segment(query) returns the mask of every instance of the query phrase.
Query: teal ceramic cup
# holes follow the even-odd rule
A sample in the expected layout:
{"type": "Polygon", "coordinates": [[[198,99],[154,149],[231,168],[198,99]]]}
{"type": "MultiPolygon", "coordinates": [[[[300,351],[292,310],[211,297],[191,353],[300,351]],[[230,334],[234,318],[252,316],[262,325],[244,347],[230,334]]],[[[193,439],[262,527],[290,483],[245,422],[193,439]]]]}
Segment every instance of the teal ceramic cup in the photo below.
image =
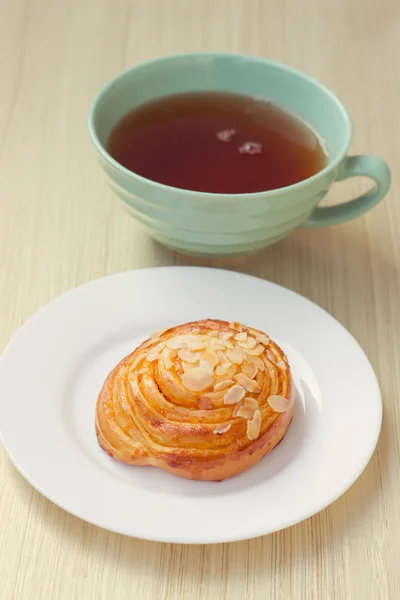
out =
{"type": "Polygon", "coordinates": [[[207,256],[229,256],[255,251],[278,241],[299,226],[317,227],[338,224],[352,219],[368,211],[384,197],[390,185],[390,170],[383,160],[374,156],[348,156],[347,152],[351,141],[352,129],[348,113],[336,96],[316,80],[290,67],[260,58],[234,54],[209,53],[170,56],[137,65],[119,74],[99,91],[90,109],[89,130],[100,164],[108,179],[109,184],[134,218],[143,225],[151,237],[174,250],[188,254],[207,256]],[[224,91],[266,97],[275,104],[299,117],[311,126],[323,140],[328,152],[327,164],[321,171],[309,178],[291,186],[270,191],[245,194],[228,194],[200,193],[166,186],[144,178],[126,169],[112,158],[106,150],[109,133],[119,119],[136,106],[156,97],[195,90],[224,91]],[[356,176],[367,176],[373,180],[374,186],[370,191],[336,206],[324,207],[318,206],[334,182],[356,176]]]}

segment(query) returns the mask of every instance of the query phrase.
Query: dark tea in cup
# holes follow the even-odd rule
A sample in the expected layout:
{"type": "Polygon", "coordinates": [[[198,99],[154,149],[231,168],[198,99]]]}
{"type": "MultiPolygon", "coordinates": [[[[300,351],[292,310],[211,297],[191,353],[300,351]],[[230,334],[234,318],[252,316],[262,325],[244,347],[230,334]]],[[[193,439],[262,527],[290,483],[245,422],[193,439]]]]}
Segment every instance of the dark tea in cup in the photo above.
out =
{"type": "Polygon", "coordinates": [[[320,139],[311,127],[294,115],[280,108],[266,99],[225,92],[211,92],[199,91],[160,97],[138,106],[117,122],[108,137],[107,150],[116,161],[131,171],[150,180],[173,187],[201,192],[228,194],[252,193],[278,189],[295,184],[310,177],[323,169],[327,161],[327,156],[320,139]]]}

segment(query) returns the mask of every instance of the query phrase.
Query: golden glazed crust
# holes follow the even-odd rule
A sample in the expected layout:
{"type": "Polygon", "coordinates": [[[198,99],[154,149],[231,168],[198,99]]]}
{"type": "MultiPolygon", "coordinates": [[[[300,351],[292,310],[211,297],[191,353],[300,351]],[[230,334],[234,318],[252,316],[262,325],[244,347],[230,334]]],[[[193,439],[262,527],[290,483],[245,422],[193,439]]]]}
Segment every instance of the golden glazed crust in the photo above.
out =
{"type": "Polygon", "coordinates": [[[252,466],[281,441],[291,422],[293,410],[293,399],[290,369],[283,351],[262,332],[240,324],[210,319],[177,326],[153,336],[120,362],[107,377],[99,396],[96,409],[96,432],[100,446],[116,460],[133,465],[152,465],[186,478],[201,480],[222,480],[235,475],[252,466]]]}

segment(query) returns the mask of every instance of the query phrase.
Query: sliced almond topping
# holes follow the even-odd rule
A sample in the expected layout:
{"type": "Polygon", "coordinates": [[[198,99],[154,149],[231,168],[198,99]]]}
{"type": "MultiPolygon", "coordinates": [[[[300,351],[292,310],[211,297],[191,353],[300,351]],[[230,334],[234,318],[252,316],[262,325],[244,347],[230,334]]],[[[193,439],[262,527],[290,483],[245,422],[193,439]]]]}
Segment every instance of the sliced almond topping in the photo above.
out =
{"type": "Polygon", "coordinates": [[[205,361],[202,357],[200,360],[200,367],[208,371],[212,374],[213,372],[213,368],[214,368],[212,364],[206,360],[205,361]]]}
{"type": "Polygon", "coordinates": [[[256,440],[259,435],[261,426],[261,412],[258,408],[254,413],[254,415],[252,419],[247,421],[247,436],[250,441],[256,440]]]}
{"type": "Polygon", "coordinates": [[[245,349],[250,349],[255,347],[257,343],[255,339],[251,337],[248,337],[246,341],[241,342],[240,340],[238,343],[238,345],[245,349]]]}
{"type": "Polygon", "coordinates": [[[234,335],[233,332],[225,331],[221,332],[220,332],[218,337],[222,340],[226,340],[224,341],[231,339],[233,336],[234,335]]]}
{"type": "Polygon", "coordinates": [[[221,434],[226,432],[231,428],[231,424],[229,423],[227,424],[221,425],[217,425],[213,431],[213,433],[217,434],[221,434]]]}
{"type": "Polygon", "coordinates": [[[250,397],[246,397],[244,400],[244,405],[254,410],[258,409],[259,407],[258,401],[254,398],[250,397]]]}
{"type": "Polygon", "coordinates": [[[168,348],[177,350],[183,348],[187,346],[186,342],[184,341],[179,337],[169,339],[166,341],[166,345],[168,348]]]}
{"type": "Polygon", "coordinates": [[[215,366],[218,364],[218,360],[217,355],[213,352],[205,351],[207,352],[203,352],[202,356],[202,360],[206,361],[214,367],[215,366]]]}
{"type": "Polygon", "coordinates": [[[237,322],[231,322],[230,324],[229,322],[229,327],[234,330],[240,332],[238,333],[242,332],[243,328],[241,324],[237,322]]]}
{"type": "Polygon", "coordinates": [[[220,345],[223,346],[222,350],[231,349],[233,349],[235,346],[228,340],[224,340],[220,339],[218,340],[220,345]]]}
{"type": "Polygon", "coordinates": [[[178,349],[188,347],[192,350],[204,348],[204,344],[202,340],[198,336],[192,335],[179,335],[169,339],[166,342],[167,347],[174,349],[178,349]]]}
{"type": "Polygon", "coordinates": [[[138,354],[133,361],[131,365],[131,369],[135,369],[137,366],[143,359],[144,358],[142,354],[138,354]]]}
{"type": "Polygon", "coordinates": [[[190,363],[182,362],[182,366],[184,371],[192,370],[194,368],[198,368],[196,367],[200,366],[195,363],[190,363]]]}
{"type": "Polygon", "coordinates": [[[217,355],[218,361],[222,364],[223,364],[227,362],[227,358],[225,353],[223,351],[219,350],[217,351],[217,355]]]}
{"type": "Polygon", "coordinates": [[[267,350],[266,353],[269,360],[271,362],[274,364],[275,364],[275,358],[271,352],[267,350]]]}
{"type": "Polygon", "coordinates": [[[174,364],[169,355],[167,354],[166,353],[164,360],[165,367],[169,370],[173,368],[174,364]]]}
{"type": "Polygon", "coordinates": [[[250,362],[251,362],[256,365],[258,369],[262,372],[266,371],[265,370],[265,364],[258,356],[254,356],[250,355],[247,352],[246,359],[250,362]]]}
{"type": "Polygon", "coordinates": [[[188,389],[192,391],[202,391],[206,389],[212,385],[213,379],[212,372],[202,367],[195,367],[188,370],[183,374],[182,378],[182,382],[184,386],[188,389]]]}
{"type": "Polygon", "coordinates": [[[268,346],[270,342],[270,338],[267,336],[263,334],[260,334],[256,336],[256,340],[260,343],[264,345],[264,346],[268,346]]]}
{"type": "Polygon", "coordinates": [[[286,369],[286,363],[283,361],[281,360],[276,363],[276,366],[281,369],[286,369]]]}
{"type": "Polygon", "coordinates": [[[200,410],[211,410],[213,407],[211,400],[206,396],[201,396],[198,401],[198,403],[200,410]]]}
{"type": "Polygon", "coordinates": [[[227,373],[228,372],[232,365],[232,363],[224,363],[222,364],[217,366],[215,370],[216,374],[219,375],[223,375],[227,373]]]}
{"type": "Polygon", "coordinates": [[[187,342],[186,342],[189,349],[193,351],[203,349],[205,346],[204,340],[199,337],[195,336],[192,336],[188,337],[187,342]]]}
{"type": "Polygon", "coordinates": [[[165,347],[165,343],[161,342],[151,349],[147,354],[146,358],[148,362],[152,362],[156,360],[160,357],[160,354],[164,347],[165,347]]]}
{"type": "Polygon", "coordinates": [[[264,351],[265,350],[264,346],[260,344],[256,344],[253,348],[250,348],[246,349],[246,352],[251,355],[257,356],[261,355],[264,351]]]}
{"type": "Polygon", "coordinates": [[[205,348],[205,346],[204,342],[199,339],[198,341],[189,342],[187,343],[187,347],[192,351],[196,351],[201,350],[205,348]]]}
{"type": "Polygon", "coordinates": [[[198,354],[192,352],[188,349],[187,348],[183,348],[178,350],[178,355],[181,360],[185,362],[194,363],[198,362],[199,358],[200,358],[198,354]]]}
{"type": "Polygon", "coordinates": [[[287,411],[290,405],[290,401],[286,398],[282,396],[278,395],[272,395],[268,397],[268,403],[273,411],[276,412],[280,413],[285,412],[287,411]]]}
{"type": "Polygon", "coordinates": [[[242,370],[245,375],[251,379],[254,379],[258,371],[258,369],[256,365],[252,362],[251,363],[246,361],[242,365],[242,370]]]}
{"type": "Polygon", "coordinates": [[[224,404],[235,404],[241,400],[245,395],[245,389],[240,385],[233,385],[226,393],[224,397],[224,404]]]}
{"type": "Polygon", "coordinates": [[[235,375],[235,379],[237,380],[239,384],[243,386],[248,392],[253,393],[257,393],[261,391],[261,388],[257,382],[257,381],[253,380],[248,377],[243,373],[238,373],[240,374],[235,375]]]}
{"type": "Polygon", "coordinates": [[[161,337],[167,330],[168,332],[168,328],[166,329],[165,329],[155,332],[151,334],[150,338],[154,341],[161,337]]]}
{"type": "Polygon", "coordinates": [[[242,363],[244,358],[243,353],[239,348],[235,348],[233,349],[228,349],[226,353],[227,354],[227,358],[233,363],[239,365],[242,363]]]}
{"type": "Polygon", "coordinates": [[[148,372],[149,371],[145,368],[142,369],[137,372],[137,375],[142,375],[148,372]]]}
{"type": "Polygon", "coordinates": [[[227,388],[231,386],[235,383],[233,380],[229,379],[229,380],[222,381],[214,385],[214,391],[220,391],[227,388]]]}
{"type": "Polygon", "coordinates": [[[252,419],[254,416],[255,411],[259,408],[259,406],[256,400],[252,398],[245,398],[243,403],[237,411],[236,416],[247,419],[252,419]]]}
{"type": "Polygon", "coordinates": [[[236,416],[241,418],[248,419],[253,419],[255,410],[244,405],[241,405],[236,414],[236,416]]]}
{"type": "Polygon", "coordinates": [[[215,352],[219,350],[224,350],[224,345],[220,343],[220,340],[213,339],[209,339],[205,341],[205,346],[208,352],[215,352]]]}
{"type": "Polygon", "coordinates": [[[205,334],[211,337],[218,337],[219,333],[217,330],[212,330],[206,333],[208,334],[205,334]]]}
{"type": "Polygon", "coordinates": [[[247,332],[242,332],[235,335],[234,338],[237,341],[242,341],[242,342],[247,340],[247,332]]]}
{"type": "Polygon", "coordinates": [[[232,416],[235,417],[238,415],[238,412],[243,405],[243,400],[241,401],[235,405],[232,412],[232,416]]]}

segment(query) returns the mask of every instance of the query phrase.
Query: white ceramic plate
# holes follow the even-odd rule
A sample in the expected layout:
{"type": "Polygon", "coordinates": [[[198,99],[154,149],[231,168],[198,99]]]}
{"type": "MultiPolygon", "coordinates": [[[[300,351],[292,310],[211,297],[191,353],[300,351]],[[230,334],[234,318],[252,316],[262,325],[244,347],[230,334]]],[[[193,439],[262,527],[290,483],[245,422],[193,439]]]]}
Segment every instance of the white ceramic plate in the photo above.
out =
{"type": "Polygon", "coordinates": [[[0,361],[0,427],[4,446],[18,470],[40,492],[62,508],[91,523],[122,534],[153,540],[187,543],[225,542],[258,536],[290,526],[318,512],[339,497],[358,477],[371,457],[379,435],[382,409],[379,387],[371,365],[357,343],[339,323],[315,304],[288,290],[263,280],[228,271],[202,268],[169,267],[116,274],[79,287],[51,302],[25,323],[11,340],[0,361]],[[152,332],[172,325],[208,317],[239,321],[266,331],[282,346],[290,361],[298,396],[292,424],[280,445],[246,473],[220,483],[187,481],[152,467],[133,467],[118,463],[104,453],[97,444],[94,428],[94,411],[98,393],[108,372],[152,332]]]}

